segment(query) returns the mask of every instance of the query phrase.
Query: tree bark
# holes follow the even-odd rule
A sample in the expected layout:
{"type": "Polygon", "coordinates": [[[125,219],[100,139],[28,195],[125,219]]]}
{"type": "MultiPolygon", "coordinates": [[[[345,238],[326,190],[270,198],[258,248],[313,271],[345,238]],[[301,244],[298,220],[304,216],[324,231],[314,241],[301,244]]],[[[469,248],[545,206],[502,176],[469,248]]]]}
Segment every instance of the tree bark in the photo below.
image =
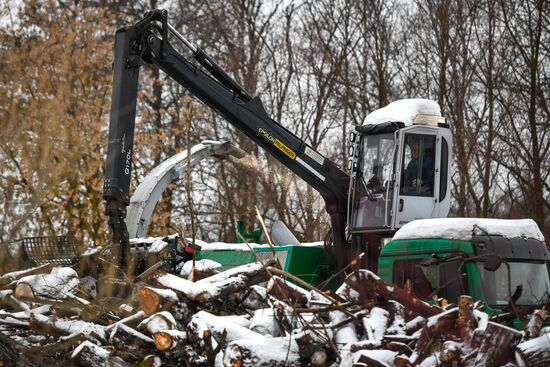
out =
{"type": "Polygon", "coordinates": [[[298,307],[302,307],[308,304],[309,298],[309,292],[302,288],[278,276],[273,276],[269,281],[266,288],[268,294],[285,301],[289,304],[298,307]]]}
{"type": "Polygon", "coordinates": [[[71,356],[71,359],[75,360],[80,366],[91,367],[101,366],[110,367],[129,367],[130,365],[118,357],[111,357],[108,351],[94,344],[89,341],[85,341],[76,349],[71,356]]]}
{"type": "Polygon", "coordinates": [[[516,357],[518,362],[522,362],[524,366],[535,367],[544,367],[550,365],[550,335],[545,334],[538,337],[520,344],[516,348],[516,357]]]}

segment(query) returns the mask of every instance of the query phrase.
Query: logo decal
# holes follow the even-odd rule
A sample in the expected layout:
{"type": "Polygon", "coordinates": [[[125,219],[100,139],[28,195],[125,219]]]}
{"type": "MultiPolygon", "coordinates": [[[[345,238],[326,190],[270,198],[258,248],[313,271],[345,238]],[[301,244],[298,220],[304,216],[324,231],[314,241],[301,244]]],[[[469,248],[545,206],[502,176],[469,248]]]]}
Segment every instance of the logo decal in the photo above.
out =
{"type": "Polygon", "coordinates": [[[258,131],[265,139],[269,141],[277,148],[281,151],[287,156],[292,159],[296,159],[296,153],[282,142],[279,139],[275,138],[269,133],[264,129],[260,127],[258,131]]]}

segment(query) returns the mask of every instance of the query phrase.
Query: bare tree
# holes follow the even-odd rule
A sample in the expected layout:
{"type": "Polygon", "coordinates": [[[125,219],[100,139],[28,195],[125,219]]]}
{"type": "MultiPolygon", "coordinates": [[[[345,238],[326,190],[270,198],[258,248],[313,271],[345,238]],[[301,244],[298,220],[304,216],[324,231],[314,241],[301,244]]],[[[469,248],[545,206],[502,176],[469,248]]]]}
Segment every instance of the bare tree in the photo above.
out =
{"type": "Polygon", "coordinates": [[[512,175],[521,195],[520,204],[524,215],[532,217],[548,234],[545,219],[549,209],[548,191],[548,181],[550,172],[548,164],[550,123],[547,104],[549,89],[548,66],[548,49],[543,46],[548,43],[548,26],[550,11],[548,2],[541,0],[533,0],[518,3],[501,1],[502,21],[506,29],[506,40],[510,57],[508,61],[509,69],[508,77],[505,81],[505,88],[499,91],[498,98],[503,107],[504,132],[500,136],[508,151],[496,157],[499,161],[512,175]]]}

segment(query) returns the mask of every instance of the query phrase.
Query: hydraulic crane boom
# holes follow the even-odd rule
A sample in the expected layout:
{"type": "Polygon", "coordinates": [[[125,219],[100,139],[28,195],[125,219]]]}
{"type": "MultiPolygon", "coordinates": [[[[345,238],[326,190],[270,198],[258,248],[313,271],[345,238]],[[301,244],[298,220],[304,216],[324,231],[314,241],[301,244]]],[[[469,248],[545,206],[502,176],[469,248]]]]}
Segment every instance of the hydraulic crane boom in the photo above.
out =
{"type": "Polygon", "coordinates": [[[129,193],[139,69],[143,62],[155,65],[235,126],[319,192],[324,200],[331,219],[333,245],[338,254],[335,258],[338,268],[342,267],[351,256],[346,250],[345,225],[348,195],[349,176],[333,162],[325,158],[293,133],[269,117],[258,97],[252,97],[201,50],[193,46],[167,22],[167,11],[153,10],[134,26],[120,29],[116,32],[111,113],[107,162],[103,196],[106,202],[106,210],[113,233],[113,243],[120,245],[122,266],[124,265],[129,239],[125,223],[126,207],[129,203],[129,193]],[[173,48],[168,41],[169,32],[188,47],[194,57],[209,73],[204,72],[173,48]]]}

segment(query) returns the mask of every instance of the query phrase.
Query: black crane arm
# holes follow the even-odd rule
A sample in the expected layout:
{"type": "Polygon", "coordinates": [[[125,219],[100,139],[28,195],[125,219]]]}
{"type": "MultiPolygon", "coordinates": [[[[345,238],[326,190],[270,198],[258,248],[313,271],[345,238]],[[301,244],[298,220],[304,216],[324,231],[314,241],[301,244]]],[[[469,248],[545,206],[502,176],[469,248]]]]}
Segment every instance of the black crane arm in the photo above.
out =
{"type": "Polygon", "coordinates": [[[342,247],[346,243],[344,234],[349,178],[335,163],[324,157],[283,126],[268,116],[259,97],[251,97],[212,60],[201,50],[191,45],[168,24],[166,11],[154,10],[132,27],[119,29],[116,33],[111,114],[109,129],[109,141],[103,197],[106,201],[106,210],[113,233],[113,242],[120,243],[123,254],[127,249],[128,237],[124,221],[126,207],[129,203],[129,193],[139,69],[143,61],[157,66],[191,93],[217,112],[319,192],[325,201],[327,211],[331,218],[334,247],[342,247]],[[169,31],[182,41],[191,49],[193,56],[211,75],[206,73],[188,60],[172,47],[168,41],[169,31]]]}

